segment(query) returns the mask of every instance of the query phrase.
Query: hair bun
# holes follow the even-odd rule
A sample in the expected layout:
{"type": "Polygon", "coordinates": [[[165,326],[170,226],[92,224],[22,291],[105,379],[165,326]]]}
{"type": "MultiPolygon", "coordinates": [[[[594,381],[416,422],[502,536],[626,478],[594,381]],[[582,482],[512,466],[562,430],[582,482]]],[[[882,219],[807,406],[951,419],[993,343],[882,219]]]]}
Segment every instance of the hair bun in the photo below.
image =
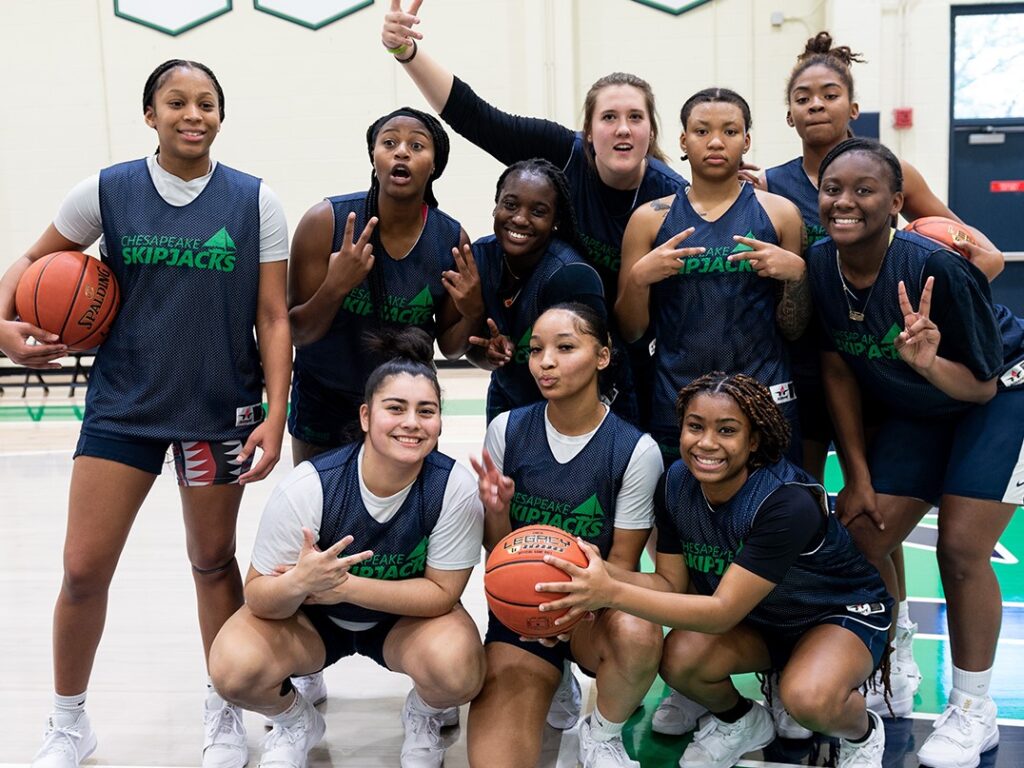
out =
{"type": "Polygon", "coordinates": [[[829,32],[823,30],[807,40],[804,51],[797,57],[797,61],[801,62],[810,57],[818,55],[824,55],[835,59],[848,66],[854,62],[865,62],[861,54],[853,52],[849,46],[843,46],[833,47],[834,42],[829,32]]]}
{"type": "Polygon", "coordinates": [[[375,359],[386,361],[396,359],[400,359],[422,364],[435,370],[433,342],[427,331],[415,326],[406,326],[402,327],[384,327],[367,333],[365,339],[366,348],[375,359]]]}

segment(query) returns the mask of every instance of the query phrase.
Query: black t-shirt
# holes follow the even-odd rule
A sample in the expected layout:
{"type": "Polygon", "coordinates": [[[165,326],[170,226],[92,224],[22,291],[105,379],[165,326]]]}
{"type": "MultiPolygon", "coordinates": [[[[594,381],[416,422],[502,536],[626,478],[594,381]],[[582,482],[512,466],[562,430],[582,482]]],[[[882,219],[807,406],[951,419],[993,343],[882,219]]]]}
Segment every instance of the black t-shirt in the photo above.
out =
{"type": "MultiPolygon", "coordinates": [[[[786,485],[777,489],[766,498],[758,512],[748,537],[732,563],[776,584],[781,583],[789,569],[800,555],[818,548],[826,533],[827,520],[819,503],[808,488],[796,485],[786,485]]],[[[655,495],[656,520],[659,530],[657,552],[682,556],[683,552],[679,541],[674,536],[662,536],[660,532],[674,530],[664,507],[664,488],[665,476],[663,475],[655,495]]]]}

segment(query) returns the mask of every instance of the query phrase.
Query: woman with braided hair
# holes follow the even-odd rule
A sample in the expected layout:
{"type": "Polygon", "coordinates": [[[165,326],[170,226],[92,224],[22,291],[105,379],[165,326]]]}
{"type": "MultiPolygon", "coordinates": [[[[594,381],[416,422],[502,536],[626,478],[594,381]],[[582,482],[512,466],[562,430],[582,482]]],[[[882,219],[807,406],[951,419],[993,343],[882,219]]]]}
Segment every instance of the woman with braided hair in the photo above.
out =
{"type": "Polygon", "coordinates": [[[568,593],[542,610],[572,609],[559,623],[586,611],[609,606],[673,628],[666,637],[660,674],[674,688],[710,709],[679,763],[688,768],[729,768],[746,752],[765,747],[776,736],[772,716],[763,706],[740,696],[730,676],[750,672],[778,674],[777,697],[795,720],[813,730],[842,738],[838,766],[881,766],[885,732],[877,715],[868,712],[860,688],[885,659],[892,602],[877,571],[866,561],[829,507],[824,489],[808,474],[784,458],[791,429],[765,386],[745,375],[714,372],[694,380],[680,391],[675,407],[681,423],[680,457],[663,476],[655,495],[658,546],[655,574],[635,573],[603,561],[597,549],[581,541],[591,561],[586,569],[550,556],[544,559],[568,572],[573,581],[537,585],[540,591],[568,593]]]}
{"type": "Polygon", "coordinates": [[[365,334],[383,327],[418,326],[426,331],[447,357],[457,358],[466,351],[471,330],[483,321],[483,306],[468,237],[458,222],[439,209],[431,185],[444,172],[449,156],[449,139],[439,121],[430,115],[404,106],[374,121],[367,130],[367,149],[373,167],[368,191],[330,197],[310,208],[299,223],[292,244],[288,291],[290,321],[296,351],[289,422],[295,464],[358,436],[358,412],[366,379],[378,362],[364,344],[365,334]]]}

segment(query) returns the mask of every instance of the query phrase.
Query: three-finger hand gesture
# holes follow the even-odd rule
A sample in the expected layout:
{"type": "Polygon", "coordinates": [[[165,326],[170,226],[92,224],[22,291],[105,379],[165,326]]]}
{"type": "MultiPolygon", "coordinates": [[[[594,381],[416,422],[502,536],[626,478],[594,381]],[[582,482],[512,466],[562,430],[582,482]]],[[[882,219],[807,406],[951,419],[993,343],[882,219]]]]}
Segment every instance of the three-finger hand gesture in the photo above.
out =
{"type": "Polygon", "coordinates": [[[328,279],[336,284],[346,293],[350,292],[362,282],[370,272],[374,262],[373,248],[369,241],[379,220],[373,216],[367,223],[359,237],[354,239],[356,215],[353,211],[348,215],[340,250],[330,254],[328,265],[328,279]]]}
{"type": "Polygon", "coordinates": [[[470,244],[466,244],[459,248],[452,248],[455,265],[455,270],[447,270],[442,273],[442,283],[450,296],[460,314],[467,318],[483,318],[485,311],[479,275],[470,244]]]}
{"type": "Polygon", "coordinates": [[[484,448],[480,461],[470,456],[470,462],[478,477],[478,492],[487,514],[507,517],[515,489],[514,481],[499,471],[488,451],[484,448]]]}
{"type": "Polygon", "coordinates": [[[728,260],[734,262],[748,261],[759,277],[771,278],[788,282],[796,281],[802,279],[806,271],[806,264],[800,256],[782,248],[778,245],[743,236],[735,235],[733,240],[749,247],[753,250],[730,254],[728,260]]]}
{"type": "Polygon", "coordinates": [[[899,305],[904,318],[904,329],[894,341],[895,350],[907,364],[918,370],[926,370],[930,368],[936,357],[941,335],[939,329],[929,317],[934,281],[934,277],[928,277],[922,291],[918,309],[914,309],[909,299],[904,281],[900,281],[898,288],[899,305]]]}
{"type": "Polygon", "coordinates": [[[645,286],[653,285],[677,274],[683,265],[683,258],[699,255],[706,250],[702,247],[679,247],[679,245],[695,231],[695,227],[689,227],[669,239],[640,258],[632,268],[632,275],[638,284],[645,286]]]}
{"type": "MultiPolygon", "coordinates": [[[[406,46],[413,46],[416,40],[424,37],[412,28],[421,22],[417,14],[423,0],[413,0],[407,11],[403,11],[400,0],[391,0],[390,8],[385,17],[381,35],[382,45],[390,52],[394,52],[406,46]]],[[[395,55],[405,54],[404,50],[395,55]]]]}
{"type": "Polygon", "coordinates": [[[488,318],[487,323],[490,333],[489,337],[470,336],[468,340],[471,345],[483,348],[486,354],[487,363],[494,369],[500,368],[511,360],[516,349],[507,336],[501,333],[493,319],[488,318]]]}
{"type": "Polygon", "coordinates": [[[312,531],[303,527],[303,542],[296,565],[290,572],[306,593],[312,594],[334,589],[346,582],[351,567],[371,557],[373,553],[369,550],[343,557],[340,553],[353,542],[353,536],[346,536],[324,551],[318,550],[312,531]]]}

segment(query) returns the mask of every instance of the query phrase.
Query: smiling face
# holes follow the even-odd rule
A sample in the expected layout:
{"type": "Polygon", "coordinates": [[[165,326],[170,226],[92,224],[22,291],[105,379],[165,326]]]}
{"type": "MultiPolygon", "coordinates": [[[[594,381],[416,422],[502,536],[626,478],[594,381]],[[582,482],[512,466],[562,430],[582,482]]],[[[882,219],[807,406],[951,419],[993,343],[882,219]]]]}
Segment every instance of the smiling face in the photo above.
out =
{"type": "Polygon", "coordinates": [[[789,95],[789,109],[787,113],[787,121],[796,131],[806,145],[830,148],[847,137],[850,122],[859,115],[859,107],[856,102],[851,102],[849,90],[840,74],[824,64],[816,64],[808,67],[794,79],[789,95]]]}
{"type": "Polygon", "coordinates": [[[434,146],[430,132],[421,122],[413,117],[402,115],[391,119],[381,127],[376,136],[373,152],[373,165],[383,193],[393,197],[422,196],[434,169],[434,146]]]}
{"type": "Polygon", "coordinates": [[[418,464],[436,447],[441,430],[440,402],[435,384],[425,376],[415,376],[405,372],[385,378],[375,390],[370,405],[363,404],[360,409],[360,423],[365,434],[364,450],[373,452],[375,457],[406,466],[418,464]]]}
{"type": "Polygon", "coordinates": [[[728,500],[742,487],[749,475],[748,464],[752,453],[757,450],[759,441],[750,421],[733,398],[726,394],[713,394],[703,391],[690,400],[683,415],[680,439],[681,457],[696,479],[700,482],[709,501],[719,503],[728,500]]]}
{"type": "Polygon", "coordinates": [[[743,154],[749,149],[750,139],[743,113],[738,105],[724,101],[697,103],[689,113],[680,141],[681,147],[689,161],[694,175],[716,179],[735,176],[742,161],[743,154]]]}
{"type": "Polygon", "coordinates": [[[147,124],[157,132],[161,159],[189,162],[207,157],[221,125],[220,106],[215,86],[210,77],[198,69],[182,66],[169,70],[153,95],[152,105],[145,108],[144,117],[147,124]]]}
{"type": "Polygon", "coordinates": [[[528,170],[510,173],[502,185],[494,211],[494,233],[511,264],[529,265],[535,262],[547,247],[557,222],[557,193],[553,184],[545,175],[528,170]]]}
{"type": "Polygon", "coordinates": [[[903,193],[893,191],[891,172],[885,162],[869,152],[853,150],[840,155],[826,168],[824,176],[819,181],[819,215],[828,233],[840,249],[877,238],[887,237],[894,216],[898,214],[903,204],[903,193]]]}
{"type": "Polygon", "coordinates": [[[610,361],[610,349],[584,330],[582,319],[571,311],[562,309],[552,309],[543,313],[534,324],[529,347],[529,368],[543,396],[550,401],[572,397],[590,389],[596,399],[598,393],[598,371],[607,367],[610,361]]]}
{"type": "Polygon", "coordinates": [[[646,97],[642,91],[630,85],[611,85],[603,88],[597,93],[589,119],[586,139],[592,144],[598,173],[605,183],[617,188],[626,188],[639,186],[643,171],[643,162],[649,150],[652,136],[652,125],[646,97]]]}

